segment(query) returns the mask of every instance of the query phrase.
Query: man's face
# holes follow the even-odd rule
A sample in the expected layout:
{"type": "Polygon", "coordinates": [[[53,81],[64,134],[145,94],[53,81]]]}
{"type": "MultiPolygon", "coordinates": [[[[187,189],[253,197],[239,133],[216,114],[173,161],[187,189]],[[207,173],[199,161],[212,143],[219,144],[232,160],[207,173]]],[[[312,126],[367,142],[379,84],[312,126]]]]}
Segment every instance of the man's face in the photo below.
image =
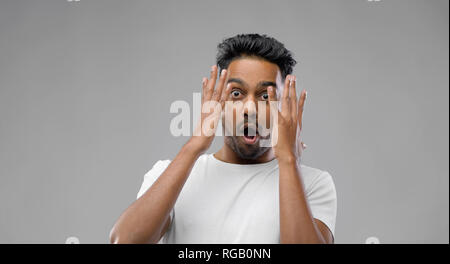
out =
{"type": "Polygon", "coordinates": [[[270,140],[270,131],[266,131],[262,134],[262,125],[266,124],[266,128],[270,128],[270,114],[269,99],[267,89],[270,85],[275,88],[282,87],[282,80],[281,73],[277,65],[261,59],[252,57],[245,57],[232,61],[229,65],[227,82],[232,85],[230,100],[233,101],[233,107],[228,109],[222,120],[222,124],[225,124],[224,128],[225,132],[225,143],[238,155],[244,159],[256,159],[270,149],[267,145],[261,146],[261,140],[270,140]],[[225,118],[226,115],[231,116],[230,111],[232,111],[232,118],[225,118]],[[265,108],[258,107],[265,104],[265,108]]]}

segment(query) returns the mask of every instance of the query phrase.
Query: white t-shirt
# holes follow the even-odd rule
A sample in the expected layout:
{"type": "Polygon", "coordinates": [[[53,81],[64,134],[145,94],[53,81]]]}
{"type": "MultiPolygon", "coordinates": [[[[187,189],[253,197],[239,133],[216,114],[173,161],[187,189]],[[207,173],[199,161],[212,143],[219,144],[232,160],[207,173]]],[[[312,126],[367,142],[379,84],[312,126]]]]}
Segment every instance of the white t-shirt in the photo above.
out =
{"type": "MultiPolygon", "coordinates": [[[[279,202],[279,172],[278,163],[276,159],[266,163],[246,165],[228,163],[218,160],[211,154],[204,154],[197,159],[171,213],[171,224],[159,243],[273,243],[280,243],[279,202]]],[[[313,217],[322,221],[334,234],[337,205],[335,187],[331,175],[327,172],[300,164],[300,168],[306,194],[313,217]]],[[[143,183],[138,193],[137,198],[144,194],[169,165],[170,160],[160,160],[145,174],[143,183]]]]}

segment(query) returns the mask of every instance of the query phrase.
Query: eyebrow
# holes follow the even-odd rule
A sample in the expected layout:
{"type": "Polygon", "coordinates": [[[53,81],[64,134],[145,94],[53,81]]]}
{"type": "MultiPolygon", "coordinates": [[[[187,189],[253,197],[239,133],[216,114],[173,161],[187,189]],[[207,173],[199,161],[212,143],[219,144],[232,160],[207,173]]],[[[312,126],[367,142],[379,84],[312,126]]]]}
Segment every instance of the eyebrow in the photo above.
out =
{"type": "MultiPolygon", "coordinates": [[[[262,81],[257,84],[257,88],[263,87],[272,86],[275,88],[277,87],[276,83],[275,83],[271,81],[262,81]]],[[[228,79],[227,83],[235,82],[243,86],[248,86],[245,81],[242,80],[238,78],[231,78],[229,79],[228,79]]]]}

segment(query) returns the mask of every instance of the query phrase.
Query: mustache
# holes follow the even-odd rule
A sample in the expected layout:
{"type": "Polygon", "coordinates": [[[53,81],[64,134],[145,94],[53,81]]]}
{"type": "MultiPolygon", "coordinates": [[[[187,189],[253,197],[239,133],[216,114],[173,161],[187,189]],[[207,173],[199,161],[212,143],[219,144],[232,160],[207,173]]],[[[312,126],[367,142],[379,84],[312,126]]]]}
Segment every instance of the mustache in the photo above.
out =
{"type": "Polygon", "coordinates": [[[250,123],[248,121],[244,121],[242,122],[237,126],[235,126],[239,128],[238,131],[244,131],[246,129],[251,129],[256,131],[254,132],[258,132],[259,126],[257,122],[255,124],[254,122],[250,123]]]}
{"type": "Polygon", "coordinates": [[[239,124],[228,124],[224,125],[226,126],[225,130],[226,136],[238,136],[251,135],[249,136],[255,135],[259,136],[262,139],[269,139],[271,136],[271,129],[263,128],[264,125],[261,125],[261,129],[257,123],[240,122],[239,124]],[[226,128],[228,127],[229,129],[226,128]]]}
{"type": "MultiPolygon", "coordinates": [[[[257,122],[255,124],[254,122],[250,123],[245,121],[240,123],[239,122],[239,126],[236,126],[237,130],[235,131],[241,133],[237,135],[242,135],[246,134],[251,135],[257,135],[261,138],[263,139],[267,139],[271,137],[270,129],[265,129],[261,127],[260,129],[260,126],[257,122]]],[[[261,126],[265,126],[263,125],[261,125],[261,126]]]]}

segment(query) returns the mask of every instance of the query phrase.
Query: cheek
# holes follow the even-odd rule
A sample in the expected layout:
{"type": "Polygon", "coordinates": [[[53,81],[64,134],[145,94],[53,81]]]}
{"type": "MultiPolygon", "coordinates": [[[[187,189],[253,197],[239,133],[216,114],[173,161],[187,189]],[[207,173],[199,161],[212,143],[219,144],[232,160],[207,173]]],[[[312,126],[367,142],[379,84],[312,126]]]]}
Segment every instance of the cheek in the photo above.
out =
{"type": "Polygon", "coordinates": [[[268,130],[271,126],[270,122],[271,120],[270,121],[271,117],[270,119],[271,114],[270,111],[270,107],[267,107],[266,112],[266,117],[265,115],[266,121],[266,127],[268,130]]]}
{"type": "Polygon", "coordinates": [[[267,104],[263,107],[261,107],[259,108],[258,117],[259,135],[262,137],[267,137],[270,135],[271,131],[271,115],[270,106],[271,105],[267,104]]]}
{"type": "Polygon", "coordinates": [[[271,125],[270,118],[271,119],[270,107],[267,105],[264,110],[260,112],[262,113],[258,113],[262,116],[260,116],[260,124],[261,126],[265,126],[266,129],[270,129],[271,125]]]}

